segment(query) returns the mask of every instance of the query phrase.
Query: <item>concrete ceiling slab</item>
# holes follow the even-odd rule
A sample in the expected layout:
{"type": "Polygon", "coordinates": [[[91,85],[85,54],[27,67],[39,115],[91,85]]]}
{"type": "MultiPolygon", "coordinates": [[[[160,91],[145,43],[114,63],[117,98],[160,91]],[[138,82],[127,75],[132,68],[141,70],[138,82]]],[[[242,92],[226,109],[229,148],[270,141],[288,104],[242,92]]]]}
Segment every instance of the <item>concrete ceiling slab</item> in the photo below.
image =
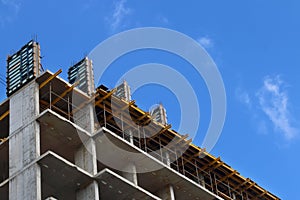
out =
{"type": "Polygon", "coordinates": [[[75,191],[80,189],[90,184],[93,180],[92,176],[86,172],[70,162],[66,160],[54,153],[50,151],[48,151],[39,158],[38,163],[41,167],[42,181],[42,195],[43,199],[52,196],[58,199],[75,199],[75,191]]]}
{"type": "Polygon", "coordinates": [[[98,182],[99,182],[100,190],[100,198],[103,199],[115,199],[122,200],[135,199],[156,200],[160,200],[160,198],[159,198],[147,191],[140,187],[135,185],[126,179],[108,169],[104,169],[95,176],[98,182]]]}
{"type": "Polygon", "coordinates": [[[155,158],[143,151],[137,147],[132,145],[127,141],[121,138],[114,133],[110,131],[103,127],[101,132],[100,130],[94,137],[96,142],[97,156],[101,156],[99,160],[109,161],[112,165],[120,165],[130,162],[135,163],[137,170],[156,168],[158,170],[138,174],[138,184],[143,188],[152,193],[155,193],[170,184],[174,186],[174,190],[177,198],[180,199],[196,199],[194,200],[202,199],[213,200],[222,198],[216,195],[211,192],[185,176],[171,168],[159,160],[155,158]],[[136,153],[138,155],[135,157],[129,157],[124,155],[120,149],[123,150],[136,153]]]}
{"type": "Polygon", "coordinates": [[[74,161],[74,152],[83,144],[87,141],[90,137],[89,133],[84,130],[68,120],[54,112],[48,109],[39,115],[38,119],[36,119],[40,122],[41,142],[41,152],[43,153],[49,150],[53,151],[58,154],[62,156],[72,162],[74,161]]]}

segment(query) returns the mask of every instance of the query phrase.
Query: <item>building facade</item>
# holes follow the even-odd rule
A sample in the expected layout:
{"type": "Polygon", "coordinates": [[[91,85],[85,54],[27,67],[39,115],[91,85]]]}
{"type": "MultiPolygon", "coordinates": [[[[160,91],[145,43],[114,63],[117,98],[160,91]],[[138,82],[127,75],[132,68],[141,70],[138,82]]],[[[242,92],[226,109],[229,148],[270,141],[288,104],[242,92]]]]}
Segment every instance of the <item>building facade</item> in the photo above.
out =
{"type": "MultiPolygon", "coordinates": [[[[280,199],[251,180],[242,176],[219,158],[215,157],[204,150],[192,144],[187,135],[182,135],[171,128],[166,119],[166,110],[163,116],[155,116],[158,120],[154,120],[151,114],[140,109],[130,97],[130,90],[128,85],[111,90],[101,85],[95,89],[92,75],[92,63],[87,57],[69,69],[69,82],[59,78],[60,70],[55,73],[48,71],[39,72],[40,60],[26,64],[26,70],[36,72],[11,91],[8,86],[8,98],[0,104],[0,200],[6,200],[77,199],[78,200],[165,199],[173,200],[178,199],[204,200],[231,199],[245,200],[250,199],[276,200],[280,199]]],[[[9,59],[8,70],[12,67],[9,59]]],[[[15,72],[19,76],[24,71],[15,72]]]]}

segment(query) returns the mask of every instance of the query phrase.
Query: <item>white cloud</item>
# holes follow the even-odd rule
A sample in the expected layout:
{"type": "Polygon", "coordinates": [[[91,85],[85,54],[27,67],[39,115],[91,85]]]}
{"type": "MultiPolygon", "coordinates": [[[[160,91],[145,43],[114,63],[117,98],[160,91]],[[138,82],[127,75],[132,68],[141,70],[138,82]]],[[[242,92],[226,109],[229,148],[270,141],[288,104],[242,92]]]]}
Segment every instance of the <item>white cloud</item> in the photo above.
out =
{"type": "Polygon", "coordinates": [[[264,79],[264,83],[261,89],[257,93],[258,98],[260,107],[267,116],[272,123],[274,127],[274,129],[282,133],[286,139],[291,139],[295,137],[298,132],[296,128],[292,126],[293,118],[290,113],[289,108],[289,98],[286,90],[284,86],[284,82],[281,80],[279,76],[275,77],[267,77],[264,79]]]}
{"type": "Polygon", "coordinates": [[[205,48],[211,48],[213,46],[213,42],[212,39],[206,36],[205,37],[201,37],[197,40],[199,43],[201,45],[205,48]]]}
{"type": "Polygon", "coordinates": [[[169,24],[169,19],[166,17],[162,15],[158,15],[157,18],[159,23],[165,24],[169,24]]]}
{"type": "Polygon", "coordinates": [[[20,6],[20,2],[17,0],[1,0],[1,4],[5,6],[12,6],[15,10],[19,10],[20,6]]]}
{"type": "Polygon", "coordinates": [[[249,93],[240,89],[239,87],[236,91],[236,96],[239,101],[244,104],[249,108],[251,108],[252,104],[252,101],[251,101],[249,93]]]}
{"type": "Polygon", "coordinates": [[[125,17],[132,13],[132,9],[126,6],[127,0],[117,0],[114,5],[114,9],[111,17],[107,19],[110,25],[110,27],[112,31],[116,31],[116,30],[124,25],[124,21],[125,17]]]}

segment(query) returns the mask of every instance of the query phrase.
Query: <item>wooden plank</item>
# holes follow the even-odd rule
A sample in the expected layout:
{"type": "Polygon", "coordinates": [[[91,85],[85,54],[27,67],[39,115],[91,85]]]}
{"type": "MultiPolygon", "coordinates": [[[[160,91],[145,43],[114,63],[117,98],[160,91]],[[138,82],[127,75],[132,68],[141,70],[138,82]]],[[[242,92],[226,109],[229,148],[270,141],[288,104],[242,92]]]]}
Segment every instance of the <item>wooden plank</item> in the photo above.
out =
{"type": "Polygon", "coordinates": [[[80,83],[78,82],[75,83],[65,91],[61,94],[56,99],[51,102],[51,106],[54,105],[61,100],[62,100],[62,98],[68,94],[68,93],[74,89],[74,87],[75,87],[80,83]]]}
{"type": "Polygon", "coordinates": [[[9,115],[9,110],[7,111],[0,116],[0,122],[2,120],[9,115]]]}
{"type": "Polygon", "coordinates": [[[52,80],[59,75],[62,71],[60,68],[56,73],[52,75],[42,83],[40,84],[39,89],[41,89],[45,86],[52,80]]]}

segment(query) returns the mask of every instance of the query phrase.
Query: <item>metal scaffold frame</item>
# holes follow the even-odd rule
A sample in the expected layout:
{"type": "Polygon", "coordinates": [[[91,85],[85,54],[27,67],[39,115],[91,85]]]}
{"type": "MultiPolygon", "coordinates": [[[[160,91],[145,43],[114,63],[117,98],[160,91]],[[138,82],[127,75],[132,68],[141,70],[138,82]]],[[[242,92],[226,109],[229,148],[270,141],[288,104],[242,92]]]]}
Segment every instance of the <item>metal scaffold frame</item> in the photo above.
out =
{"type": "MultiPolygon", "coordinates": [[[[50,109],[60,114],[67,119],[74,121],[73,115],[86,115],[78,112],[84,112],[81,108],[92,103],[96,111],[96,115],[98,122],[95,127],[98,129],[103,127],[115,133],[123,140],[127,141],[161,162],[167,164],[170,158],[173,162],[169,163],[170,168],[182,174],[191,180],[221,197],[225,199],[237,199],[241,200],[252,199],[278,200],[279,198],[262,188],[250,179],[242,177],[238,172],[230,167],[219,158],[216,158],[202,149],[192,144],[192,140],[188,139],[188,135],[182,135],[171,129],[171,125],[164,125],[153,121],[152,117],[148,113],[143,111],[136,106],[134,101],[126,101],[113,95],[115,90],[108,91],[100,86],[91,97],[85,96],[84,100],[79,104],[75,105],[72,104],[72,96],[76,83],[72,85],[66,84],[64,89],[58,92],[53,88],[51,83],[58,74],[58,72],[53,75],[46,80],[40,84],[40,89],[44,88],[42,93],[40,93],[40,112],[46,109],[50,109]],[[171,141],[174,141],[174,146],[166,147],[171,141]],[[129,114],[124,111],[129,110],[129,114]],[[169,158],[165,154],[169,154],[169,158]]],[[[85,124],[81,124],[81,128],[85,128],[85,124]]]]}

